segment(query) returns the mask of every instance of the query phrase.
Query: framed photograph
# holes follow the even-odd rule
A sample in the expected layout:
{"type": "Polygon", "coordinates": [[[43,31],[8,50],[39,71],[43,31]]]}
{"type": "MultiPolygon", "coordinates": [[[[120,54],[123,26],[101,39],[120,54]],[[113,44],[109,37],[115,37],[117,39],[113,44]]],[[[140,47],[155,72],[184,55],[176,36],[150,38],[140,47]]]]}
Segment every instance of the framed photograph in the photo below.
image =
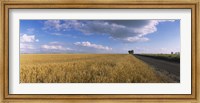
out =
{"type": "Polygon", "coordinates": [[[76,101],[82,102],[86,101],[91,102],[128,102],[151,101],[160,102],[164,100],[167,102],[198,102],[199,98],[199,81],[198,50],[199,38],[198,34],[199,16],[199,1],[192,1],[188,2],[184,1],[171,2],[167,1],[160,2],[146,1],[142,2],[132,1],[126,2],[112,1],[98,1],[94,2],[86,1],[85,2],[79,1],[62,1],[58,2],[40,1],[1,1],[1,6],[2,22],[1,27],[2,31],[1,36],[1,83],[1,101],[33,101],[41,100],[45,101],[58,100],[64,100],[65,102],[76,101]]]}

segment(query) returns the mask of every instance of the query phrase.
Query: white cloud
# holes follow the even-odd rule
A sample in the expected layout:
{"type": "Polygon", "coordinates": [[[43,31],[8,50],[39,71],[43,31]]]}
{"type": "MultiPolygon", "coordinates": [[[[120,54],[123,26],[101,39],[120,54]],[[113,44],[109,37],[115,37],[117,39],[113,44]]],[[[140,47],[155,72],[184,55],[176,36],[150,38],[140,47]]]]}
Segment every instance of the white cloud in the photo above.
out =
{"type": "Polygon", "coordinates": [[[42,49],[53,50],[71,50],[73,49],[62,47],[64,46],[58,45],[42,45],[41,47],[42,49]]]}
{"type": "Polygon", "coordinates": [[[144,37],[140,37],[134,36],[136,37],[129,37],[125,38],[125,41],[130,42],[142,42],[149,41],[149,38],[144,37]]]}
{"type": "Polygon", "coordinates": [[[20,42],[25,43],[25,42],[29,43],[34,42],[39,42],[39,39],[37,39],[36,40],[35,35],[22,34],[24,35],[20,35],[20,42]]]}
{"type": "Polygon", "coordinates": [[[23,53],[31,53],[36,50],[36,48],[35,43],[40,41],[38,40],[40,39],[36,39],[35,36],[35,35],[21,34],[20,35],[20,52],[23,53]]]}
{"type": "Polygon", "coordinates": [[[35,29],[33,28],[28,28],[27,31],[27,33],[32,34],[34,33],[35,29]]]}
{"type": "Polygon", "coordinates": [[[111,50],[113,49],[107,46],[100,45],[89,43],[91,42],[85,41],[87,42],[79,42],[73,43],[78,46],[89,47],[97,49],[107,50],[111,50]]]}
{"type": "Polygon", "coordinates": [[[20,43],[20,49],[35,49],[34,45],[30,44],[20,43]]]}
{"type": "Polygon", "coordinates": [[[37,42],[39,42],[39,39],[34,40],[37,42]]]}
{"type": "Polygon", "coordinates": [[[176,48],[166,48],[162,47],[164,48],[159,48],[154,50],[161,53],[168,53],[175,52],[173,53],[177,52],[180,52],[180,49],[176,48]]]}
{"type": "Polygon", "coordinates": [[[54,45],[58,45],[63,44],[63,43],[56,41],[52,41],[54,42],[49,42],[49,44],[54,45]]]}
{"type": "Polygon", "coordinates": [[[173,22],[176,20],[65,20],[61,22],[61,20],[47,20],[49,21],[45,21],[44,26],[46,29],[59,31],[61,30],[65,31],[72,28],[81,32],[85,34],[86,35],[92,35],[96,34],[105,35],[109,35],[112,39],[119,40],[127,42],[148,41],[149,39],[145,37],[147,35],[153,33],[157,31],[157,26],[159,23],[166,22],[173,22]]]}
{"type": "Polygon", "coordinates": [[[60,23],[61,23],[60,20],[48,20],[44,22],[45,27],[42,29],[49,29],[52,30],[50,29],[60,30],[62,27],[60,23]]]}
{"type": "Polygon", "coordinates": [[[58,33],[51,33],[51,35],[59,36],[64,34],[58,33]]]}
{"type": "Polygon", "coordinates": [[[159,22],[175,22],[175,20],[156,20],[159,22]]]}
{"type": "Polygon", "coordinates": [[[151,53],[160,54],[161,53],[166,54],[164,53],[169,54],[172,52],[180,52],[180,48],[161,48],[147,47],[135,47],[133,48],[127,49],[129,50],[133,49],[135,52],[136,53],[148,53],[146,54],[151,53]]]}
{"type": "Polygon", "coordinates": [[[46,30],[52,30],[61,31],[61,30],[65,31],[70,28],[73,27],[80,25],[80,24],[75,21],[77,20],[61,20],[63,21],[59,20],[48,20],[44,22],[44,26],[43,29],[46,30]]]}
{"type": "Polygon", "coordinates": [[[35,46],[36,45],[34,45],[30,43],[20,43],[20,53],[33,53],[37,50],[35,46]]]}

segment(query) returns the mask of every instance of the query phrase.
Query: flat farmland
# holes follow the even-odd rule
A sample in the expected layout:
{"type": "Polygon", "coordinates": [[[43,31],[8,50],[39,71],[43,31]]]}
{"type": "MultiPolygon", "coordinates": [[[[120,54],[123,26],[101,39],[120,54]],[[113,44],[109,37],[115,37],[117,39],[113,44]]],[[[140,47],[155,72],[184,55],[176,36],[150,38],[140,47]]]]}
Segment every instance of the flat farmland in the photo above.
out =
{"type": "Polygon", "coordinates": [[[168,78],[165,76],[158,74],[153,67],[138,59],[134,56],[129,54],[20,54],[20,82],[23,83],[158,83],[169,82],[168,78]]]}

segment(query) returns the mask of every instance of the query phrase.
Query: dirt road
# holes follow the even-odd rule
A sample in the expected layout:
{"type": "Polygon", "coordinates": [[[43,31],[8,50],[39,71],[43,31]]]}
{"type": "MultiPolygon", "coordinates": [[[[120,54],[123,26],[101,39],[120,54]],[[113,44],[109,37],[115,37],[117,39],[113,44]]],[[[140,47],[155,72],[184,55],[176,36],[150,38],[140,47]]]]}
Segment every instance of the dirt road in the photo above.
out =
{"type": "MultiPolygon", "coordinates": [[[[153,58],[149,57],[147,57],[139,55],[134,55],[134,56],[148,64],[157,69],[157,70],[169,72],[167,73],[170,74],[177,76],[175,77],[178,78],[176,77],[180,78],[180,63],[171,62],[163,60],[153,58]]],[[[181,80],[177,80],[175,81],[179,81],[181,80]]]]}

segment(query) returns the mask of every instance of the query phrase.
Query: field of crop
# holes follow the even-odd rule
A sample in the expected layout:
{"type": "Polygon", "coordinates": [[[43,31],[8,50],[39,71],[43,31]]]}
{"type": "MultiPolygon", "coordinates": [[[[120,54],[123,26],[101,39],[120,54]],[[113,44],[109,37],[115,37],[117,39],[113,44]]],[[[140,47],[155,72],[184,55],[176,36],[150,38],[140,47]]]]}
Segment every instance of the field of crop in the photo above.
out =
{"type": "Polygon", "coordinates": [[[158,75],[152,67],[133,56],[128,54],[21,54],[20,57],[20,82],[23,83],[151,83],[166,82],[167,79],[162,76],[158,75]]]}

